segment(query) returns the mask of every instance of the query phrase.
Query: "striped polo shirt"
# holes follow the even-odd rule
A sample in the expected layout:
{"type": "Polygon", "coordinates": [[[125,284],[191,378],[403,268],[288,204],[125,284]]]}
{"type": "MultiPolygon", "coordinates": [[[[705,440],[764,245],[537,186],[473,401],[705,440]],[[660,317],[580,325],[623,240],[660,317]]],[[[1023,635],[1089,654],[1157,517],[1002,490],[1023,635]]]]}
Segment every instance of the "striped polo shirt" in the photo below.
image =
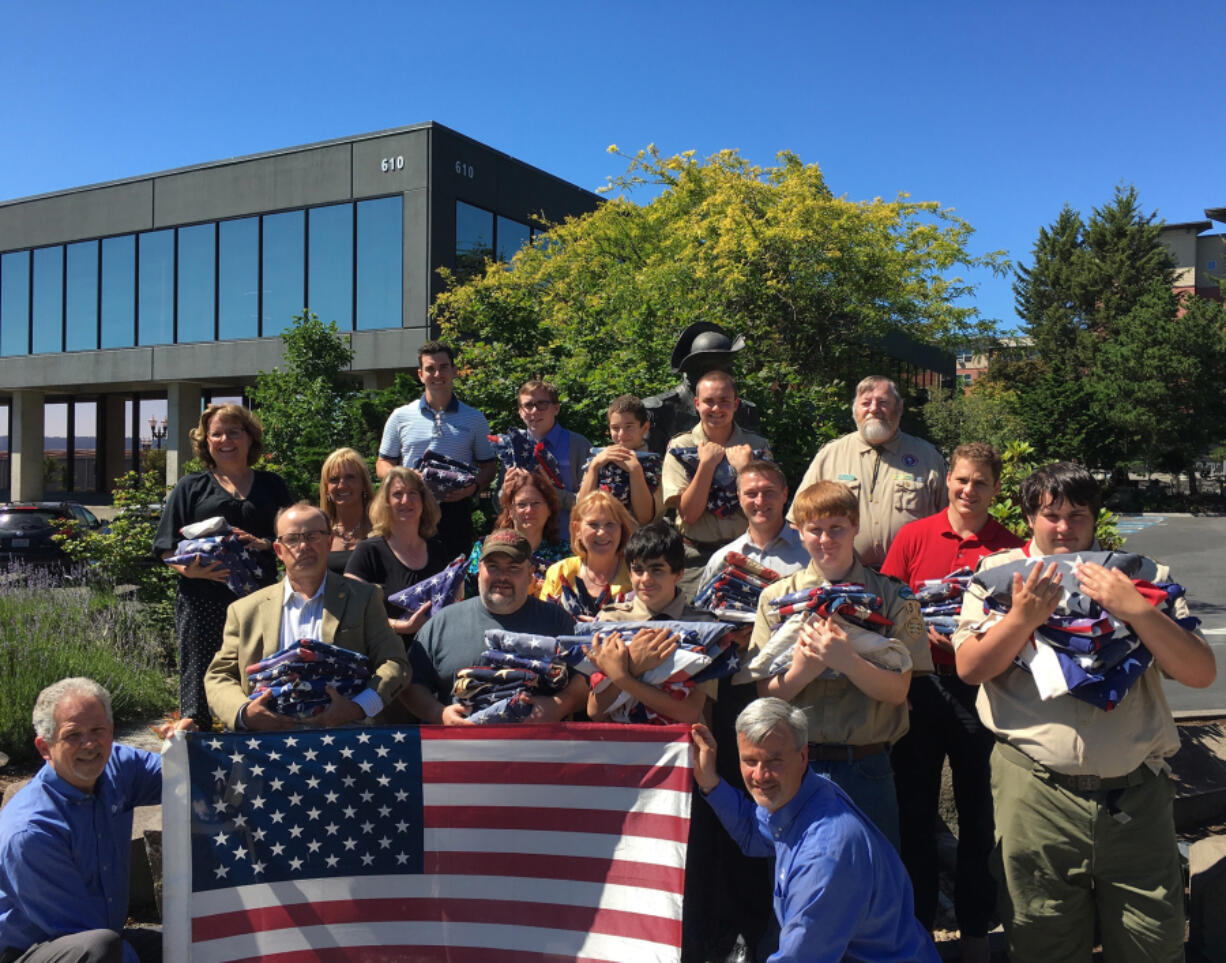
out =
{"type": "Polygon", "coordinates": [[[486,417],[478,410],[460,401],[453,395],[445,409],[436,412],[431,408],[423,395],[419,400],[395,409],[387,419],[379,449],[379,456],[406,466],[414,466],[427,450],[472,465],[493,459],[495,455],[488,438],[490,430],[486,417]]]}

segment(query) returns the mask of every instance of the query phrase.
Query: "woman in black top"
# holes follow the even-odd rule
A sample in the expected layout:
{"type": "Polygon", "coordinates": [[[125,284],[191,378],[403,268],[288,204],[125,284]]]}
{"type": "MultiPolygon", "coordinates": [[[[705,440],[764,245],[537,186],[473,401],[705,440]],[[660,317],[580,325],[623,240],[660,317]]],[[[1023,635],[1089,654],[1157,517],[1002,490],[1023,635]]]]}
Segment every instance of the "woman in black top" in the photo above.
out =
{"type": "Polygon", "coordinates": [[[368,511],[373,498],[373,486],[365,463],[359,453],[350,447],[334,450],[322,464],[320,482],[320,509],[327,515],[332,535],[327,565],[329,571],[339,576],[343,575],[356,546],[370,534],[371,528],[368,511]]]}
{"type": "Polygon", "coordinates": [[[385,477],[371,507],[372,536],[357,545],[346,569],[346,577],[380,585],[383,589],[389,623],[394,631],[406,638],[406,645],[429,617],[429,602],[412,614],[387,601],[386,597],[441,571],[451,560],[445,557],[441,541],[435,537],[441,513],[437,502],[416,470],[395,466],[385,477]]]}
{"type": "MultiPolygon", "coordinates": [[[[190,433],[196,455],[208,466],[206,470],[186,475],[174,486],[163,512],[153,546],[155,554],[164,557],[173,553],[183,526],[220,515],[225,518],[237,536],[254,552],[261,569],[260,585],[272,585],[278,574],[272,547],[275,517],[278,511],[294,501],[283,479],[274,473],[251,469],[263,450],[262,427],[253,414],[238,404],[206,406],[197,426],[190,433]]],[[[204,673],[221,644],[227,607],[237,596],[225,585],[226,571],[219,563],[172,566],[180,574],[174,611],[179,647],[180,709],[183,716],[197,719],[202,729],[208,727],[210,718],[203,685],[204,673]]]]}

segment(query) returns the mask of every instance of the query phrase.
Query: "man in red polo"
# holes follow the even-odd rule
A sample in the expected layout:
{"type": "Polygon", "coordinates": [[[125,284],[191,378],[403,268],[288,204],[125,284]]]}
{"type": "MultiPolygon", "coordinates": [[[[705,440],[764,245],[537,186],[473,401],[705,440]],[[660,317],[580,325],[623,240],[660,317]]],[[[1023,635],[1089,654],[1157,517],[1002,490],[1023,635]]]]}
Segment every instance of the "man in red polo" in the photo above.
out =
{"type": "MultiPolygon", "coordinates": [[[[938,862],[934,826],[937,816],[943,760],[948,755],[952,772],[959,827],[955,904],[964,960],[988,960],[986,936],[994,906],[994,885],[986,866],[994,838],[989,760],[994,738],[981,722],[975,708],[978,686],[965,684],[957,675],[950,638],[929,627],[928,633],[934,668],[933,675],[913,675],[909,691],[911,728],[891,751],[900,811],[901,854],[912,879],[918,920],[932,930],[938,895],[938,862]]],[[[1000,486],[1001,457],[990,444],[972,443],[955,448],[946,478],[949,507],[928,517],[906,524],[892,543],[881,568],[882,574],[903,580],[915,591],[925,580],[940,579],[963,567],[974,570],[981,558],[1001,550],[1018,547],[1024,543],[987,514],[1000,486]]]]}

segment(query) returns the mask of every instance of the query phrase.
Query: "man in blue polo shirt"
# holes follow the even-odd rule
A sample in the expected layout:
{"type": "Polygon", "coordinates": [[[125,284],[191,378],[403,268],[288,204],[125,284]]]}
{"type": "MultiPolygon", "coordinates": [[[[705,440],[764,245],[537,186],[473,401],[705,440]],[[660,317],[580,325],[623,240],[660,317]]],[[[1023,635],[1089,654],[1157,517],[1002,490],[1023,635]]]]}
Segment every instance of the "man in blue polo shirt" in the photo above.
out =
{"type": "Polygon", "coordinates": [[[488,437],[490,430],[487,419],[481,412],[458,400],[453,391],[456,369],[453,348],[439,341],[429,341],[418,349],[419,365],[417,375],[426,390],[419,400],[395,409],[386,421],[375,470],[380,480],[396,465],[415,467],[427,450],[476,467],[477,477],[474,485],[447,494],[440,501],[442,515],[438,530],[449,558],[469,552],[473,539],[472,520],[472,497],[491,483],[496,475],[497,462],[488,437]]]}

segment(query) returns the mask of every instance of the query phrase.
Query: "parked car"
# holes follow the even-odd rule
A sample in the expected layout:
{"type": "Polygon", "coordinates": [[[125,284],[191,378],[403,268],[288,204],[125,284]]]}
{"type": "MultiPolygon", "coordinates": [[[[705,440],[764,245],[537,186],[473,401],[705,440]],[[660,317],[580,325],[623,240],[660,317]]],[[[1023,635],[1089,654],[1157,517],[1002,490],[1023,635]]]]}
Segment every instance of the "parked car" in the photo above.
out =
{"type": "Polygon", "coordinates": [[[70,564],[70,559],[61,546],[53,540],[52,535],[67,532],[65,521],[75,521],[90,529],[102,529],[104,524],[83,505],[69,501],[54,502],[9,503],[0,505],[0,567],[7,567],[15,562],[36,566],[52,566],[61,567],[70,564]]]}

